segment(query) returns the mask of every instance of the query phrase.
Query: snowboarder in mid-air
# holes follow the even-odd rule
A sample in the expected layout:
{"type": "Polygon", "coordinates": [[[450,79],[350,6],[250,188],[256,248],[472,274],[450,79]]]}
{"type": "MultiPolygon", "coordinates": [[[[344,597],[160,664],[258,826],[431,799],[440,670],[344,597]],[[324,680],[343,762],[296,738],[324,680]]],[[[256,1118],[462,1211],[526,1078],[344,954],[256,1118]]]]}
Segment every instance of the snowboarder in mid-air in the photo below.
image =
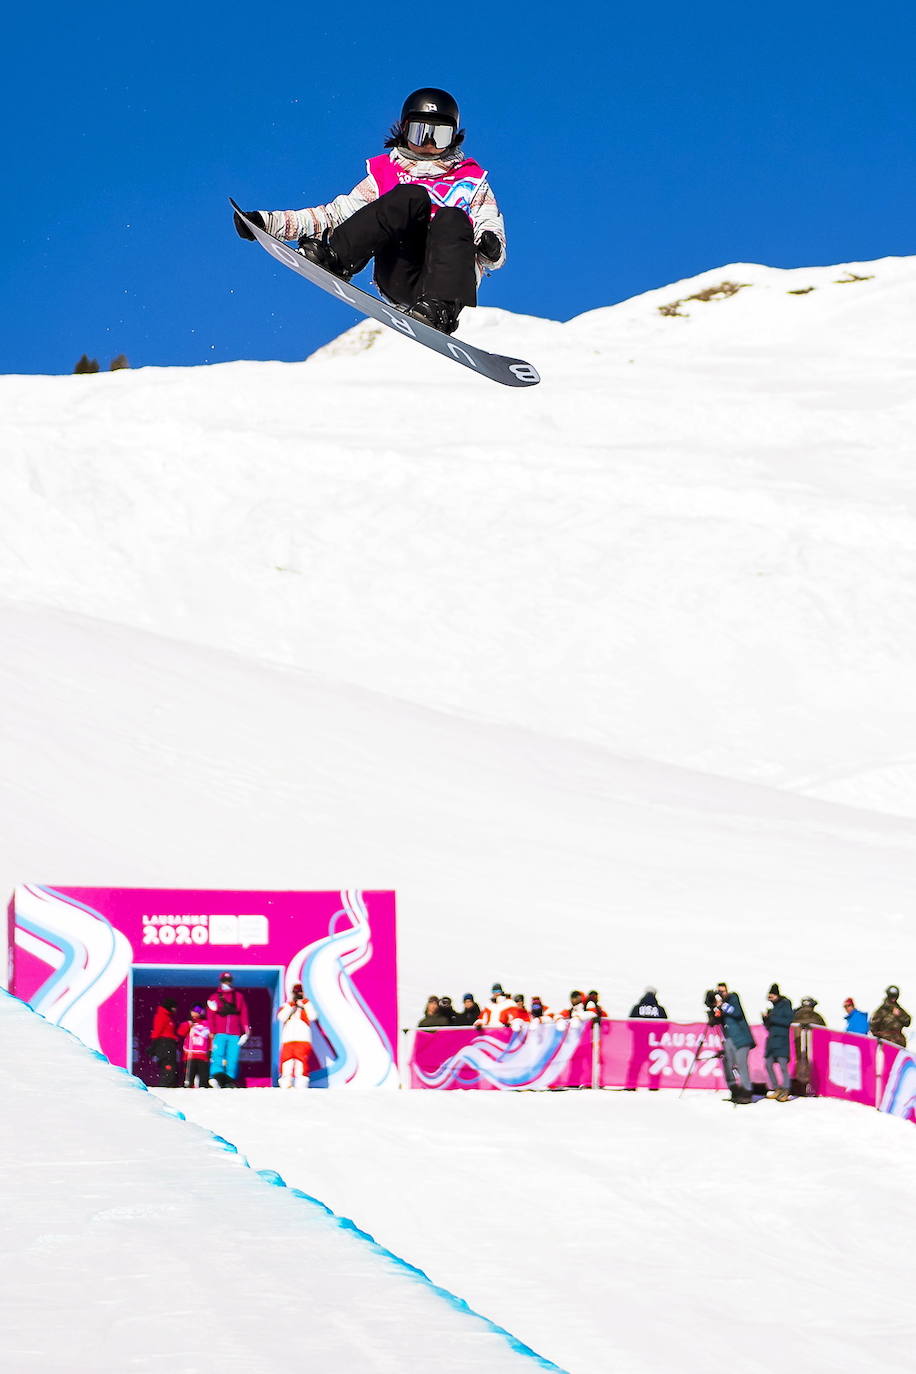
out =
{"type": "MultiPolygon", "coordinates": [[[[457,101],[442,89],[423,88],[408,96],[384,146],[390,150],[367,160],[368,175],[351,191],[324,205],[296,210],[242,212],[258,227],[278,239],[298,241],[299,251],[310,261],[346,282],[374,259],[374,279],[382,295],[413,318],[449,335],[455,332],[462,307],[476,305],[477,288],[484,272],[498,269],[505,261],[505,225],[484,170],[461,150],[464,138],[457,101]]],[[[233,217],[238,234],[247,240],[255,237],[238,213],[233,217]]]]}

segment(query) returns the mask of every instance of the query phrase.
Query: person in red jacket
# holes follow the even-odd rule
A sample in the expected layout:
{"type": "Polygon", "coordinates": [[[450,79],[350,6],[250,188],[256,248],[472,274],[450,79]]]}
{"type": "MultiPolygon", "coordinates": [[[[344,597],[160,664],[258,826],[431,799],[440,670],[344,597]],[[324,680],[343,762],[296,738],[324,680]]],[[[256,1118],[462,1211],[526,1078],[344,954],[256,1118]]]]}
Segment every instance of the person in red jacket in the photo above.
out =
{"type": "Polygon", "coordinates": [[[174,1020],[176,1004],[172,998],[162,998],[155,1012],[150,1041],[149,1052],[152,1058],[157,1061],[159,1070],[157,1086],[169,1088],[177,1086],[178,1034],[174,1020]]]}

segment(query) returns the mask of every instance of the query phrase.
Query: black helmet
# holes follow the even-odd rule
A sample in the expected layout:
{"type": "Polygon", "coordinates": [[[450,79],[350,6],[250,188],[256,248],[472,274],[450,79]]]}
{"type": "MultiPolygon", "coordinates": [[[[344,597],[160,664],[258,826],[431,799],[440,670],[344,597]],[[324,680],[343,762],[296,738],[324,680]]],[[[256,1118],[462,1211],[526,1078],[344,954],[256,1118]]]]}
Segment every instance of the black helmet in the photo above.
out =
{"type": "Polygon", "coordinates": [[[452,147],[456,142],[459,132],[460,114],[458,104],[448,92],[437,88],[422,88],[411,93],[404,102],[398,127],[400,137],[416,148],[432,146],[434,152],[424,156],[434,156],[452,147]]]}
{"type": "Polygon", "coordinates": [[[400,123],[404,125],[411,116],[425,117],[433,122],[449,122],[456,130],[460,122],[459,108],[455,99],[446,91],[436,88],[421,88],[411,93],[406,99],[402,107],[400,123]]]}

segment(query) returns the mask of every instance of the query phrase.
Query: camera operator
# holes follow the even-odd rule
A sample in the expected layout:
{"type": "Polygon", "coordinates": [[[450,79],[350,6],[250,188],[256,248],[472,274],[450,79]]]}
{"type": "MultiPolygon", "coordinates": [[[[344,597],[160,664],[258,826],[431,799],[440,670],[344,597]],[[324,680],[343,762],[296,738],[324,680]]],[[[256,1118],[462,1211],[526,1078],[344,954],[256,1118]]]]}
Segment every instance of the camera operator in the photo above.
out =
{"type": "Polygon", "coordinates": [[[729,990],[726,982],[720,982],[712,995],[712,1005],[707,994],[710,1024],[720,1026],[723,1034],[723,1072],[734,1103],[749,1103],[752,1099],[752,1089],[748,1061],[749,1051],[756,1043],[746,1018],[739,996],[729,990]]]}
{"type": "Polygon", "coordinates": [[[302,983],[294,983],[288,998],[281,1006],[277,1014],[281,1027],[281,1043],[279,1065],[280,1075],[278,1085],[282,1088],[309,1088],[309,1075],[311,1068],[311,1026],[312,1016],[309,1001],[304,995],[302,983]]]}

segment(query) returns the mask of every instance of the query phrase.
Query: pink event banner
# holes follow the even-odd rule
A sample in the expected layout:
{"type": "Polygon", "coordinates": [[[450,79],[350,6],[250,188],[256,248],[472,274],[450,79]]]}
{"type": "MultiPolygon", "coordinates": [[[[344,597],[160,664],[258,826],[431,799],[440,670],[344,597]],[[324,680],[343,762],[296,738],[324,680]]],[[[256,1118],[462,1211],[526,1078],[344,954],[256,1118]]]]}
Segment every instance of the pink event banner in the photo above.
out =
{"type": "MultiPolygon", "coordinates": [[[[710,1028],[704,1023],[683,1023],[635,1019],[623,1021],[603,1020],[600,1027],[600,1086],[633,1089],[658,1087],[724,1090],[726,1086],[722,1063],[722,1034],[718,1027],[710,1028]]],[[[766,1080],[763,1056],[767,1032],[762,1026],[751,1027],[756,1043],[749,1056],[749,1067],[752,1080],[761,1084],[766,1080]]]]}
{"type": "MultiPolygon", "coordinates": [[[[596,1034],[591,1022],[558,1021],[532,1025],[518,1030],[460,1028],[416,1031],[408,1059],[408,1083],[414,1088],[494,1090],[599,1087],[636,1089],[664,1087],[724,1090],[721,1032],[699,1023],[686,1024],[643,1020],[613,1021],[605,1019],[596,1034]]],[[[763,1027],[754,1027],[756,1046],[748,1058],[752,1079],[764,1082],[763,1051],[767,1035],[763,1027]]]]}
{"type": "MultiPolygon", "coordinates": [[[[302,983],[316,1017],[314,1041],[329,1086],[398,1086],[394,1049],[397,1035],[395,893],[355,890],[310,892],[51,887],[31,884],[16,888],[10,906],[13,947],[11,991],[121,1067],[132,1063],[131,1025],[141,988],[214,986],[220,971],[231,970],[239,988],[268,988],[273,1010],[295,981],[302,983]]],[[[275,1019],[268,1005],[267,1026],[275,1019]]]]}
{"type": "Polygon", "coordinates": [[[564,1021],[532,1025],[518,1032],[505,1027],[489,1030],[467,1028],[416,1030],[408,1062],[408,1084],[414,1088],[448,1090],[465,1089],[488,1090],[581,1088],[592,1086],[595,1069],[595,1056],[590,1023],[564,1021]]]}
{"type": "Polygon", "coordinates": [[[809,1034],[810,1087],[817,1096],[834,1097],[872,1107],[877,1105],[878,1087],[876,1073],[879,1051],[891,1060],[897,1048],[887,1045],[881,1046],[877,1040],[861,1035],[843,1033],[811,1026],[809,1034]]]}
{"type": "Polygon", "coordinates": [[[911,1122],[916,1122],[916,1055],[913,1050],[863,1036],[813,1027],[811,1051],[811,1086],[818,1095],[858,1102],[911,1122]]]}

